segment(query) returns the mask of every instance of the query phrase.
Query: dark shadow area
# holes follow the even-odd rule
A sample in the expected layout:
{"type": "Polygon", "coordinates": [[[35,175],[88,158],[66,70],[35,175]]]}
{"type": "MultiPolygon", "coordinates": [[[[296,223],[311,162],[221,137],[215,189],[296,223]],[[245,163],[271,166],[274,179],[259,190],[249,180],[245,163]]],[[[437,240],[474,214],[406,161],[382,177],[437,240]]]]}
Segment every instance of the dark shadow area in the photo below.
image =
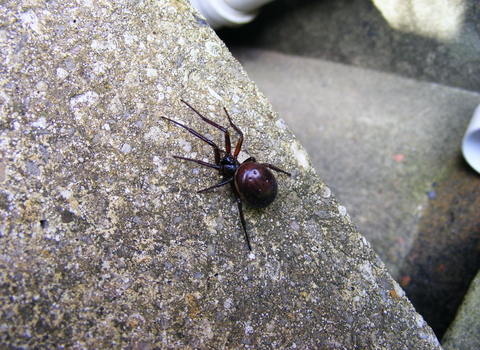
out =
{"type": "Polygon", "coordinates": [[[242,46],[253,47],[297,55],[319,58],[366,68],[393,73],[419,80],[438,83],[474,91],[480,91],[480,57],[475,44],[475,37],[480,31],[478,20],[480,9],[479,3],[472,0],[467,3],[465,23],[465,34],[454,42],[442,43],[432,39],[413,34],[402,33],[392,29],[375,5],[370,0],[325,0],[321,1],[305,0],[298,1],[284,0],[277,0],[264,6],[256,20],[242,27],[219,29],[218,34],[228,46],[242,46]],[[466,32],[476,31],[472,37],[466,32]]]}
{"type": "Polygon", "coordinates": [[[440,340],[454,318],[471,282],[480,268],[480,176],[476,173],[459,156],[458,163],[458,172],[451,174],[448,179],[436,184],[433,194],[436,198],[431,199],[420,224],[419,235],[414,244],[412,250],[405,260],[401,270],[401,279],[400,283],[417,310],[433,329],[440,340]]]}

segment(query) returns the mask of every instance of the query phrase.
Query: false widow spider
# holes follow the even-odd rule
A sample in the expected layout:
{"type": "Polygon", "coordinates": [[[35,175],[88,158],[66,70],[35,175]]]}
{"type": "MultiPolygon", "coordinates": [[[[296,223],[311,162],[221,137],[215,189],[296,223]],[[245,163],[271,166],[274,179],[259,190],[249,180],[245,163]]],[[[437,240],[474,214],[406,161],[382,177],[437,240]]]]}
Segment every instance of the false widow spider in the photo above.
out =
{"type": "Polygon", "coordinates": [[[197,193],[202,193],[225,185],[230,183],[237,202],[240,218],[248,248],[251,251],[250,239],[246,228],[246,224],[243,213],[242,202],[254,208],[264,208],[271,204],[276,197],[278,190],[278,186],[275,178],[273,174],[269,169],[291,176],[291,174],[271,164],[265,163],[258,163],[252,156],[240,163],[237,159],[243,143],[243,134],[239,128],[233,123],[225,107],[224,110],[231,126],[239,136],[233,155],[231,144],[229,131],[224,127],[205,117],[189,104],[183,100],[180,100],[201,118],[202,120],[220,130],[224,133],[225,143],[225,150],[220,149],[218,145],[201,134],[194,130],[180,123],[165,117],[162,118],[183,128],[211,146],[214,150],[215,164],[208,163],[200,160],[176,156],[172,157],[189,161],[218,170],[223,177],[223,181],[202,190],[197,191],[197,193]]]}

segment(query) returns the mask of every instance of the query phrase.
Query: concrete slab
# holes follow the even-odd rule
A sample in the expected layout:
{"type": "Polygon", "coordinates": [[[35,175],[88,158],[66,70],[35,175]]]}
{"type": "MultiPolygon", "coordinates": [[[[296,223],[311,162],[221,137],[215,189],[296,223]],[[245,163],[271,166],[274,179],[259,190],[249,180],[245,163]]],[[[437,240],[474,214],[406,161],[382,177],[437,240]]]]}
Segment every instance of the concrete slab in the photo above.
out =
{"type": "Polygon", "coordinates": [[[332,349],[441,349],[435,334],[405,296],[328,187],[316,175],[307,154],[230,52],[187,1],[117,2],[29,2],[27,6],[14,0],[1,3],[2,21],[0,51],[5,67],[1,70],[0,215],[0,340],[4,348],[43,348],[224,349],[229,348],[332,349]],[[225,124],[224,106],[245,135],[245,150],[263,162],[269,162],[292,172],[292,177],[278,177],[279,196],[270,207],[260,210],[244,208],[254,251],[247,251],[233,194],[226,187],[203,195],[194,191],[219,181],[219,176],[206,167],[172,158],[177,154],[213,162],[212,147],[161,117],[166,116],[192,126],[222,145],[224,137],[219,130],[209,127],[179,100],[187,100],[201,112],[221,124],[225,124]]]}
{"type": "Polygon", "coordinates": [[[390,74],[319,60],[252,49],[232,48],[233,53],[289,126],[308,152],[319,175],[332,189],[345,206],[362,232],[379,254],[393,276],[398,277],[400,268],[418,233],[419,222],[437,183],[446,177],[461,157],[461,139],[475,108],[480,102],[480,94],[459,89],[417,81],[390,74]]]}
{"type": "Polygon", "coordinates": [[[446,0],[435,2],[414,0],[410,1],[364,0],[276,0],[262,8],[257,19],[248,25],[238,28],[220,30],[219,34],[229,47],[234,45],[252,47],[306,57],[322,59],[358,67],[393,73],[402,76],[480,92],[480,30],[478,26],[480,11],[477,0],[446,0]]]}
{"type": "Polygon", "coordinates": [[[480,349],[480,271],[472,282],[464,301],[460,307],[454,322],[452,323],[442,340],[442,344],[445,350],[463,350],[480,349]]]}
{"type": "Polygon", "coordinates": [[[480,267],[478,224],[480,220],[480,176],[465,163],[460,152],[461,139],[474,109],[480,101],[480,94],[454,88],[419,82],[397,76],[325,61],[256,50],[239,48],[232,51],[306,148],[320,177],[328,183],[352,216],[362,232],[406,291],[416,307],[441,337],[456,313],[470,282],[480,267]]]}

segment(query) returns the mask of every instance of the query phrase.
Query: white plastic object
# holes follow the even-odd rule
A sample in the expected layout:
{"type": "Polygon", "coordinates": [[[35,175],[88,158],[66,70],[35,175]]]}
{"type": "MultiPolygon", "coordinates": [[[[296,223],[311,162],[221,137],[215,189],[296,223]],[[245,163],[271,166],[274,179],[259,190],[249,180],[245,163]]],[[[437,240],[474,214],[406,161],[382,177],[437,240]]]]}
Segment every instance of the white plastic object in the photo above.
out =
{"type": "Polygon", "coordinates": [[[204,16],[208,23],[214,30],[225,26],[232,27],[245,24],[253,20],[256,16],[260,7],[269,2],[274,0],[190,0],[191,4],[204,16]]]}
{"type": "Polygon", "coordinates": [[[474,113],[466,132],[462,142],[462,151],[463,155],[466,160],[474,170],[480,173],[480,105],[478,105],[474,113]]]}

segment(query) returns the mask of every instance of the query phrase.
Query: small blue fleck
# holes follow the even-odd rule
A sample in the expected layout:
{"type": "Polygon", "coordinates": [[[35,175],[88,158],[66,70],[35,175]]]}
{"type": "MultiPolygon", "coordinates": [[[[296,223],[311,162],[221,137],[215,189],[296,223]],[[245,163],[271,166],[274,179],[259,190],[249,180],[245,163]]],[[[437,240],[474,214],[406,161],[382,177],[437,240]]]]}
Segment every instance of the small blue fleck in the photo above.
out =
{"type": "Polygon", "coordinates": [[[428,194],[429,199],[434,199],[436,196],[436,192],[435,190],[431,190],[428,194]]]}
{"type": "Polygon", "coordinates": [[[194,14],[194,17],[199,25],[202,26],[209,26],[209,25],[203,18],[199,17],[198,16],[194,14]]]}

